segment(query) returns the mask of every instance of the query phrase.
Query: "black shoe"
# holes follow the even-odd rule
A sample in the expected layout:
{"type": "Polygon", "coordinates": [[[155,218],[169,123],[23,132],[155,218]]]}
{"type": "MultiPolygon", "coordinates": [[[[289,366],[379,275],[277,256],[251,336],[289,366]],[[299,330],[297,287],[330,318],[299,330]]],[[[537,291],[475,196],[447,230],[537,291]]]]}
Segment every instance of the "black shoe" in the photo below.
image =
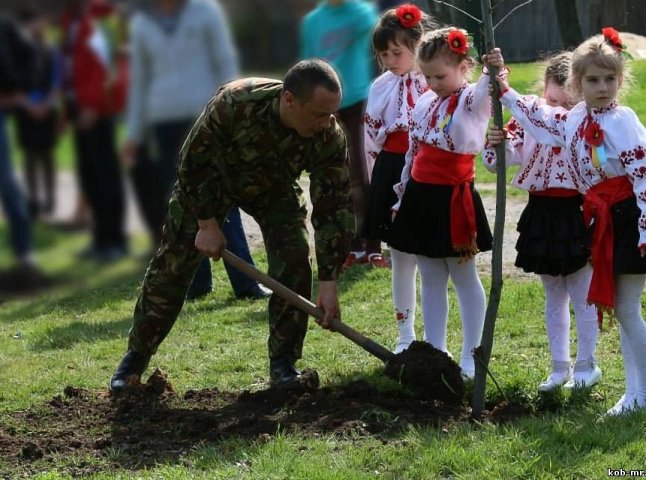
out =
{"type": "Polygon", "coordinates": [[[110,391],[114,394],[122,393],[128,390],[134,382],[136,384],[138,380],[146,369],[151,359],[151,355],[147,355],[141,354],[132,350],[128,350],[117,367],[117,368],[110,381],[109,386],[110,391]],[[132,378],[136,376],[137,378],[132,378]]]}
{"type": "Polygon", "coordinates": [[[286,384],[295,380],[301,376],[301,372],[297,370],[291,358],[287,357],[282,357],[274,359],[270,359],[270,382],[271,386],[278,386],[286,384]]]}
{"type": "Polygon", "coordinates": [[[260,284],[256,284],[241,294],[236,297],[239,299],[244,299],[259,300],[268,298],[272,295],[272,291],[260,284]]]}

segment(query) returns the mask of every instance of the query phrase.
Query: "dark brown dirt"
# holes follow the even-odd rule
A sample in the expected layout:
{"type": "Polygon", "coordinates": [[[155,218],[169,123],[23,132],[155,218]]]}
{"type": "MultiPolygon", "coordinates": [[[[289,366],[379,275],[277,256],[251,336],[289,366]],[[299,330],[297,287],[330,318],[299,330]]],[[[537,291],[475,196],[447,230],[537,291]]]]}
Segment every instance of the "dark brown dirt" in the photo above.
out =
{"type": "Polygon", "coordinates": [[[458,404],[462,402],[465,392],[465,386],[461,374],[461,370],[458,364],[444,352],[437,349],[428,343],[420,341],[414,341],[407,349],[397,355],[387,363],[385,371],[386,375],[404,386],[417,392],[429,399],[436,399],[449,404],[458,404]]]}
{"type": "MultiPolygon", "coordinates": [[[[206,445],[217,446],[223,439],[236,438],[252,443],[269,441],[279,432],[295,432],[307,436],[330,434],[345,438],[375,437],[386,443],[399,441],[400,432],[408,425],[428,426],[450,429],[457,423],[469,421],[470,409],[464,404],[446,404],[400,390],[383,391],[362,380],[332,387],[319,388],[317,372],[305,371],[302,380],[288,388],[275,388],[258,391],[226,392],[217,389],[189,390],[183,396],[174,391],[163,372],[158,370],[132,395],[114,398],[106,391],[90,391],[68,386],[62,394],[43,404],[31,406],[28,410],[4,414],[0,418],[0,477],[8,478],[25,477],[54,468],[75,478],[107,471],[136,471],[162,463],[189,465],[189,453],[206,445]]],[[[527,412],[504,406],[496,411],[507,422],[516,414],[524,416],[527,412]]],[[[483,419],[495,419],[488,410],[483,419]]]]}

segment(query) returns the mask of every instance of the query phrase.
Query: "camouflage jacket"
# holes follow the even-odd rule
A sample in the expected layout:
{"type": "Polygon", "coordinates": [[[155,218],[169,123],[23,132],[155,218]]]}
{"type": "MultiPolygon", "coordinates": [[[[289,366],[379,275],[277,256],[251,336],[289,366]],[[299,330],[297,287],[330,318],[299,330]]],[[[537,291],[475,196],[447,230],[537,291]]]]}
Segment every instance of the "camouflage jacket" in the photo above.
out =
{"type": "Polygon", "coordinates": [[[294,186],[304,170],[310,175],[310,194],[313,206],[311,221],[314,228],[319,280],[336,280],[354,232],[355,222],[350,200],[350,181],[345,137],[341,128],[334,121],[329,129],[310,138],[300,137],[297,132],[283,125],[279,116],[279,102],[282,86],[280,81],[258,78],[247,78],[223,85],[209,102],[193,127],[181,151],[181,161],[178,171],[178,186],[189,206],[199,220],[215,217],[218,205],[252,205],[265,193],[286,186],[294,186]]]}

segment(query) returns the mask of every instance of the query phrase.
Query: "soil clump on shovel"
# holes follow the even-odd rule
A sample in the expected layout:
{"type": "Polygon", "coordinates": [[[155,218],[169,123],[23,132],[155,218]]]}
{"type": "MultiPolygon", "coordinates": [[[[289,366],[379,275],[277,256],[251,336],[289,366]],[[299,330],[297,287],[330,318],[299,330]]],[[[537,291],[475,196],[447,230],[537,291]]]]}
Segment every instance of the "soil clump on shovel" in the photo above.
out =
{"type": "Polygon", "coordinates": [[[405,350],[393,356],[385,365],[385,374],[402,385],[430,399],[435,399],[446,403],[457,404],[462,402],[465,392],[465,386],[459,365],[446,353],[437,349],[427,342],[415,341],[405,350]]]}
{"type": "MultiPolygon", "coordinates": [[[[384,362],[386,366],[386,375],[406,387],[423,395],[427,398],[440,400],[446,403],[461,403],[464,396],[465,389],[460,367],[445,353],[424,342],[412,342],[408,349],[396,355],[381,345],[358,332],[338,319],[334,319],[329,329],[342,335],[384,362]]],[[[253,279],[263,284],[289,303],[319,320],[324,319],[324,312],[309,300],[301,296],[225,249],[222,253],[223,259],[253,279]]]]}

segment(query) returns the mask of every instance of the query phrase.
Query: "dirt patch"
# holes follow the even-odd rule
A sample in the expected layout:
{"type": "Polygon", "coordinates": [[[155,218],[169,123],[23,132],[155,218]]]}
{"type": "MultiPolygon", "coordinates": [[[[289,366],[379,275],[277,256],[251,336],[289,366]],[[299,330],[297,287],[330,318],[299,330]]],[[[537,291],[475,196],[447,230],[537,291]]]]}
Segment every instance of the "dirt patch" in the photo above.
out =
{"type": "Polygon", "coordinates": [[[408,348],[394,357],[387,363],[385,372],[388,377],[430,399],[435,399],[443,401],[448,404],[460,404],[464,398],[465,386],[461,374],[461,370],[459,366],[447,353],[437,349],[427,342],[413,341],[408,348]]]}
{"type": "MultiPolygon", "coordinates": [[[[63,395],[24,411],[3,415],[0,425],[0,455],[3,460],[0,475],[25,476],[56,467],[59,473],[66,473],[74,478],[114,470],[136,471],[162,463],[189,464],[188,454],[198,448],[209,445],[215,446],[224,439],[237,438],[253,443],[270,441],[279,432],[295,432],[307,436],[326,434],[357,438],[372,436],[384,442],[397,441],[398,434],[410,424],[446,428],[469,419],[470,409],[466,404],[451,405],[418,397],[404,391],[379,391],[364,380],[333,387],[318,388],[318,382],[306,382],[296,389],[279,388],[257,391],[225,392],[217,389],[189,390],[181,397],[168,382],[162,372],[156,372],[138,395],[113,398],[105,391],[92,391],[71,387],[65,388],[63,395]]],[[[525,416],[526,410],[511,410],[506,406],[504,419],[508,420],[516,414],[525,416]]],[[[490,411],[498,411],[495,405],[489,405],[484,419],[495,419],[490,411]]]]}

